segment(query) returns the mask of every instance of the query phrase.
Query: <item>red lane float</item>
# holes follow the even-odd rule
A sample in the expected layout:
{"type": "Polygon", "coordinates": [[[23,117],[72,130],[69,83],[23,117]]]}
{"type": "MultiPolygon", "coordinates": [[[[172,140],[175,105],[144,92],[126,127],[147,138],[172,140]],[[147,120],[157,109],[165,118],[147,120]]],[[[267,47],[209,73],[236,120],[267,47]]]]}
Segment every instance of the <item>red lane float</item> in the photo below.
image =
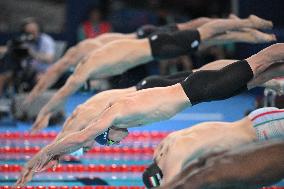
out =
{"type": "MultiPolygon", "coordinates": [[[[51,139],[55,138],[58,133],[56,132],[45,132],[33,134],[31,134],[27,132],[2,132],[4,133],[0,133],[0,139],[29,139],[27,140],[39,139],[43,140],[44,139],[51,139]]],[[[136,140],[140,138],[149,138],[153,140],[157,139],[161,139],[168,135],[171,132],[167,132],[149,131],[144,131],[142,132],[132,132],[128,135],[127,139],[136,139],[136,140]]]]}
{"type": "MultiPolygon", "coordinates": [[[[0,189],[13,189],[17,188],[26,189],[145,189],[145,187],[141,186],[28,186],[22,187],[4,186],[0,186],[0,189]]],[[[264,187],[260,189],[284,189],[284,187],[279,187],[275,186],[273,187],[264,187]]]]}
{"type": "Polygon", "coordinates": [[[145,187],[141,186],[28,186],[22,187],[4,186],[0,186],[0,189],[13,189],[17,188],[26,189],[145,189],[145,187]]]}
{"type": "MultiPolygon", "coordinates": [[[[154,150],[154,148],[152,147],[120,147],[116,146],[112,147],[102,146],[97,146],[88,151],[88,154],[126,154],[144,154],[149,155],[153,154],[154,150]]],[[[26,154],[33,154],[37,153],[40,149],[40,147],[26,147],[22,148],[18,147],[9,147],[8,146],[0,148],[0,153],[7,154],[13,154],[17,153],[26,154]]]]}
{"type": "MultiPolygon", "coordinates": [[[[69,164],[65,165],[58,165],[54,171],[52,169],[48,169],[44,172],[142,172],[145,170],[146,166],[147,165],[115,165],[117,164],[109,165],[92,165],[94,164],[86,165],[80,165],[69,164]]],[[[1,173],[6,172],[19,172],[22,170],[22,166],[21,166],[17,164],[10,165],[12,164],[3,164],[5,165],[0,165],[0,171],[1,173]]]]}

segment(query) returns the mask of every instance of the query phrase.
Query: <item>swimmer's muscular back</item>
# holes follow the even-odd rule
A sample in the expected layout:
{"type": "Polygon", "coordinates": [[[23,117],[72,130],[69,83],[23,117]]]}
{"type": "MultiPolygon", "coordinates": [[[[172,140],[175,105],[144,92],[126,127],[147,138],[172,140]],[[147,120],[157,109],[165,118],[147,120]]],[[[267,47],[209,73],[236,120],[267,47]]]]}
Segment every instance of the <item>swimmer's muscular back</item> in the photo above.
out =
{"type": "Polygon", "coordinates": [[[102,69],[92,69],[94,70],[93,74],[98,78],[105,76],[110,76],[117,75],[122,73],[126,70],[137,65],[145,63],[154,59],[150,56],[151,52],[149,44],[148,39],[136,40],[126,39],[124,40],[118,40],[110,43],[106,45],[98,50],[94,54],[89,56],[86,64],[91,67],[87,68],[89,69],[93,67],[100,68],[102,69]],[[98,70],[100,72],[95,72],[98,70]],[[109,53],[114,52],[116,53],[109,53]]]}
{"type": "Polygon", "coordinates": [[[251,123],[249,119],[245,118],[237,122],[230,123],[226,122],[210,122],[202,123],[190,128],[172,133],[158,146],[154,154],[154,158],[161,169],[164,175],[162,183],[167,183],[184,168],[185,164],[189,161],[197,158],[208,150],[217,147],[217,148],[228,149],[234,146],[239,145],[253,141],[255,139],[254,135],[249,132],[251,128],[251,123]]]}

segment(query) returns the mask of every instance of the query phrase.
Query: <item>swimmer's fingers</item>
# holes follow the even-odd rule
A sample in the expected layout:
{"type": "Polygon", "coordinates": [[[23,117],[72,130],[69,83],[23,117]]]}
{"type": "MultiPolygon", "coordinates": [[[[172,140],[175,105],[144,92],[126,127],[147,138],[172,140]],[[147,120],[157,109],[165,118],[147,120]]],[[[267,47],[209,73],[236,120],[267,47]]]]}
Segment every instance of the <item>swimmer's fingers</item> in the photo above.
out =
{"type": "Polygon", "coordinates": [[[40,172],[47,168],[50,168],[47,166],[51,164],[48,163],[52,160],[52,155],[47,153],[48,152],[45,152],[43,151],[40,156],[40,158],[38,158],[33,169],[36,172],[40,172]]]}
{"type": "Polygon", "coordinates": [[[38,152],[35,156],[30,159],[22,169],[22,170],[18,179],[16,183],[17,187],[19,185],[23,185],[32,179],[33,174],[34,174],[33,170],[35,166],[35,164],[37,161],[37,160],[41,158],[41,152],[38,152]]]}
{"type": "Polygon", "coordinates": [[[24,167],[20,174],[20,175],[16,183],[15,182],[15,186],[20,187],[25,186],[27,182],[28,182],[32,179],[33,173],[31,168],[28,168],[24,167]]]}
{"type": "Polygon", "coordinates": [[[38,115],[37,119],[36,120],[31,129],[31,132],[32,134],[37,132],[43,129],[48,126],[49,120],[51,115],[49,114],[45,114],[47,115],[38,115]]]}

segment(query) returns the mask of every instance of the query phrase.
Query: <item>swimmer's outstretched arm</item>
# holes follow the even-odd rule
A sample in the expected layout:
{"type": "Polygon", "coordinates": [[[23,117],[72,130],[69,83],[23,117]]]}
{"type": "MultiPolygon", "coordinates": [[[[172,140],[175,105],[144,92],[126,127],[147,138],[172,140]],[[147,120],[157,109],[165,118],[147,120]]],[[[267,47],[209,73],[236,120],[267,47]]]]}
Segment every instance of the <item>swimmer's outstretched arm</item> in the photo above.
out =
{"type": "Polygon", "coordinates": [[[84,83],[91,75],[97,78],[104,76],[109,76],[113,75],[120,74],[126,70],[139,64],[147,62],[153,60],[150,49],[148,40],[146,39],[144,40],[123,40],[115,41],[106,45],[98,50],[94,51],[77,66],[74,73],[70,76],[65,84],[51,99],[41,110],[35,122],[34,126],[35,128],[40,124],[48,122],[50,114],[61,104],[65,101],[65,99],[83,85],[84,83]]]}
{"type": "Polygon", "coordinates": [[[74,74],[70,77],[66,83],[43,108],[40,112],[34,125],[35,127],[42,122],[48,122],[49,116],[56,108],[60,104],[71,94],[79,88],[86,80],[90,76],[94,77],[105,76],[110,76],[120,74],[132,67],[148,62],[154,59],[164,59],[171,58],[186,54],[191,50],[196,50],[200,41],[202,42],[225,32],[229,30],[244,28],[268,28],[272,27],[272,23],[254,16],[246,19],[240,19],[236,20],[230,19],[219,19],[203,25],[195,31],[182,31],[171,34],[158,34],[147,39],[135,40],[121,40],[110,43],[99,50],[92,52],[88,59],[82,62],[82,63],[76,70],[74,74]],[[177,47],[169,50],[168,46],[168,42],[173,46],[177,47]],[[188,44],[192,44],[192,49],[188,49],[188,44]]]}
{"type": "Polygon", "coordinates": [[[66,52],[62,58],[61,58],[46,71],[33,89],[27,97],[25,103],[27,104],[32,102],[33,101],[41,94],[50,87],[59,79],[61,75],[71,67],[77,66],[81,59],[85,57],[88,53],[109,43],[116,40],[136,38],[135,34],[129,34],[111,33],[107,33],[101,35],[96,38],[91,39],[87,39],[81,42],[77,45],[73,47],[72,47],[66,52]]]}
{"type": "Polygon", "coordinates": [[[70,48],[64,55],[62,58],[61,58],[46,71],[37,83],[36,85],[27,97],[25,103],[28,104],[35,100],[36,98],[55,83],[63,73],[73,66],[76,66],[80,60],[92,50],[98,48],[99,44],[95,41],[92,39],[87,39],[75,46],[70,48]]]}
{"type": "MultiPolygon", "coordinates": [[[[64,122],[63,128],[54,140],[48,145],[52,145],[66,136],[72,133],[80,131],[89,125],[91,121],[101,114],[109,105],[114,99],[122,97],[132,92],[136,91],[136,87],[124,89],[116,89],[102,92],[94,96],[88,100],[83,104],[79,106],[75,109],[70,117],[64,122]]],[[[33,168],[38,160],[41,156],[45,151],[46,151],[44,147],[41,151],[36,154],[33,158],[28,161],[22,169],[21,173],[17,181],[17,186],[23,186],[32,179],[34,173],[33,168]]],[[[115,130],[111,130],[109,136],[118,136],[123,138],[127,136],[127,132],[119,133],[115,130]]],[[[43,169],[49,168],[51,166],[56,166],[61,156],[59,156],[53,160],[53,164],[47,166],[43,169]]],[[[84,151],[92,147],[94,140],[84,146],[84,151]]]]}
{"type": "Polygon", "coordinates": [[[284,171],[284,153],[283,155],[284,147],[284,140],[274,140],[256,143],[226,152],[211,154],[199,159],[199,160],[188,167],[172,181],[161,188],[177,188],[181,189],[186,188],[198,189],[205,188],[242,188],[255,189],[271,185],[280,181],[283,179],[284,171]]]}

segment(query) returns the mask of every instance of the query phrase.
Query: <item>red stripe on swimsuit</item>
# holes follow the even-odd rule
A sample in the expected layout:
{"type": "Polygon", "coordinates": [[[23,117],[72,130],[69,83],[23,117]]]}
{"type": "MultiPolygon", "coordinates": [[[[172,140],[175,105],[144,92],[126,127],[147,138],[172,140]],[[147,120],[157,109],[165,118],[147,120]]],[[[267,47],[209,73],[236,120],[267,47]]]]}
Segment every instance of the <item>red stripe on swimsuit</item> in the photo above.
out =
{"type": "Polygon", "coordinates": [[[265,115],[276,113],[283,113],[284,111],[284,110],[275,110],[273,111],[265,112],[258,115],[257,115],[250,120],[253,121],[258,118],[265,115]]]}

